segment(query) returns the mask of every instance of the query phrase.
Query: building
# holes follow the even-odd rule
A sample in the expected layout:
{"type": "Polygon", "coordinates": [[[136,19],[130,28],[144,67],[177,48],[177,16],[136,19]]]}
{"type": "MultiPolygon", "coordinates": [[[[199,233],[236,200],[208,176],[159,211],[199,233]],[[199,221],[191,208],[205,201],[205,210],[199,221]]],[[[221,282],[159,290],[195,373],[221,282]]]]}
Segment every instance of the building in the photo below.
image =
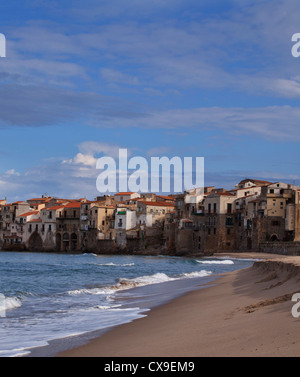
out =
{"type": "Polygon", "coordinates": [[[294,241],[296,242],[300,242],[300,189],[297,189],[295,193],[295,230],[295,234],[294,241]]]}
{"type": "Polygon", "coordinates": [[[73,203],[69,203],[66,205],[64,205],[62,209],[58,210],[58,215],[56,218],[56,251],[71,252],[80,251],[82,244],[80,236],[80,222],[81,206],[81,202],[75,202],[73,203]]]}
{"type": "Polygon", "coordinates": [[[114,200],[117,202],[125,202],[131,199],[138,198],[140,197],[140,194],[135,192],[120,192],[114,195],[114,200]]]}
{"type": "Polygon", "coordinates": [[[138,219],[139,224],[144,224],[149,227],[156,223],[163,222],[165,219],[167,213],[174,211],[175,207],[175,203],[170,203],[166,201],[165,202],[139,201],[137,203],[137,209],[136,211],[138,219]]]}

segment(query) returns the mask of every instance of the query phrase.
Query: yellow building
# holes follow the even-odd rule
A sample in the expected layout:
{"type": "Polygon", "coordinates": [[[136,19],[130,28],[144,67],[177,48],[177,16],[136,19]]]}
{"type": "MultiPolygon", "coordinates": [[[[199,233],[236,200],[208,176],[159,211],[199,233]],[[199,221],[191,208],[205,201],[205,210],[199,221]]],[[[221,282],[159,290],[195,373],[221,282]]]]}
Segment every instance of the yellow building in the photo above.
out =
{"type": "Polygon", "coordinates": [[[114,230],[114,224],[115,206],[111,205],[106,205],[102,204],[92,203],[89,213],[88,219],[89,221],[89,229],[98,229],[98,239],[112,239],[115,237],[114,230]]]}

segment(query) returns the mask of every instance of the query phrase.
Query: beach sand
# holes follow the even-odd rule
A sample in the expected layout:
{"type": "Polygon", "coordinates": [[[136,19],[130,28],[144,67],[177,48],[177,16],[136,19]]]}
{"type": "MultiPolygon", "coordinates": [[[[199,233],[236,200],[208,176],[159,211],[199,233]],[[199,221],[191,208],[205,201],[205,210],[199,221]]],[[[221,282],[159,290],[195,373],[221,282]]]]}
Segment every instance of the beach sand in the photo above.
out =
{"type": "Polygon", "coordinates": [[[258,258],[267,257],[262,261],[256,261],[253,267],[223,275],[215,281],[214,285],[191,292],[149,312],[146,317],[134,321],[114,328],[99,338],[93,340],[83,346],[60,353],[58,357],[218,357],[268,357],[291,357],[300,356],[300,318],[294,318],[291,313],[294,304],[291,300],[293,294],[300,292],[300,257],[287,257],[275,255],[243,254],[244,257],[258,258]]]}

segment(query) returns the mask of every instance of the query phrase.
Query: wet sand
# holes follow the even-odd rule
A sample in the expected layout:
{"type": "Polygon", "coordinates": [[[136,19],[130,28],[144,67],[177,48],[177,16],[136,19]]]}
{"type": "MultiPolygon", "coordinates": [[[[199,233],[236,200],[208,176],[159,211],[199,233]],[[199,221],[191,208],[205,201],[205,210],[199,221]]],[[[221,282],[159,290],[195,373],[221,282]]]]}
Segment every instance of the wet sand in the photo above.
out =
{"type": "Polygon", "coordinates": [[[300,292],[300,257],[289,257],[274,255],[265,255],[253,253],[249,254],[226,254],[226,256],[253,258],[267,258],[262,261],[256,261],[253,267],[223,275],[212,286],[194,291],[150,311],[147,316],[127,324],[116,327],[102,336],[91,341],[87,344],[58,354],[59,357],[187,357],[266,356],[287,357],[300,356],[300,318],[294,318],[291,313],[294,304],[291,300],[293,294],[300,292]]]}

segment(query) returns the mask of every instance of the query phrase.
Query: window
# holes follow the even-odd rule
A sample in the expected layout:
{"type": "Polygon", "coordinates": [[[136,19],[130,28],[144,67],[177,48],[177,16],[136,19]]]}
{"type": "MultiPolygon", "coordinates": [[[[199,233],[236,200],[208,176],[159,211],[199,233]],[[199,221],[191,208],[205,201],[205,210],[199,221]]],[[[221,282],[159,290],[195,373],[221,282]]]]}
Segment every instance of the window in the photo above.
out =
{"type": "Polygon", "coordinates": [[[232,226],[233,224],[233,218],[231,217],[226,217],[226,226],[232,226]]]}
{"type": "Polygon", "coordinates": [[[211,203],[209,203],[208,206],[208,213],[211,213],[211,203]]]}
{"type": "Polygon", "coordinates": [[[273,194],[274,193],[274,189],[270,189],[270,193],[273,194]]]}
{"type": "Polygon", "coordinates": [[[218,212],[217,211],[217,205],[218,204],[214,203],[214,213],[218,212]]]}
{"type": "Polygon", "coordinates": [[[232,211],[232,204],[231,203],[227,203],[227,213],[231,213],[232,211]]]}
{"type": "Polygon", "coordinates": [[[42,232],[46,231],[45,230],[45,226],[46,225],[42,224],[42,232]]]}
{"type": "Polygon", "coordinates": [[[272,226],[279,226],[280,225],[279,221],[272,221],[272,226]]]}
{"type": "Polygon", "coordinates": [[[52,231],[52,225],[49,225],[48,230],[51,231],[52,231]]]}

